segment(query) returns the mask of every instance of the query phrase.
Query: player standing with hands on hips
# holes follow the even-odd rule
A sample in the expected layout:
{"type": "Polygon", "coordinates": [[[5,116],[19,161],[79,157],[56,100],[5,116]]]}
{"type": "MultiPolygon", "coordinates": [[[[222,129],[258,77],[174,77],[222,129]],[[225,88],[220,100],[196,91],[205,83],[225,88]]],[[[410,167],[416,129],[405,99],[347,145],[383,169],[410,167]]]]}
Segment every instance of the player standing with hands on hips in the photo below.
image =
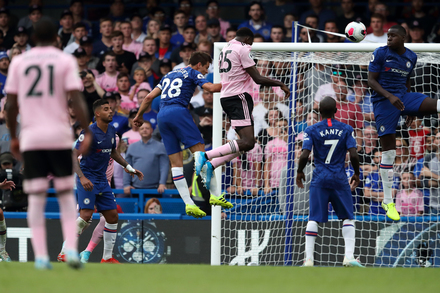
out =
{"type": "Polygon", "coordinates": [[[236,38],[232,40],[223,48],[219,58],[219,68],[222,86],[221,93],[221,103],[223,110],[227,115],[231,121],[231,125],[236,131],[241,139],[231,141],[228,143],[205,153],[203,151],[195,153],[195,170],[197,176],[201,175],[207,189],[212,192],[211,184],[211,180],[213,176],[214,169],[223,164],[230,161],[244,152],[251,151],[254,147],[255,142],[254,131],[254,122],[252,117],[253,107],[253,100],[250,94],[254,82],[260,85],[267,86],[277,86],[281,88],[285,94],[286,98],[290,96],[290,90],[286,85],[279,81],[270,79],[260,75],[250,51],[254,38],[253,32],[248,28],[240,28],[236,34],[236,38]]]}
{"type": "Polygon", "coordinates": [[[326,223],[328,219],[328,203],[332,204],[338,219],[343,220],[343,226],[342,230],[345,246],[344,266],[364,267],[354,258],[355,236],[355,225],[353,211],[352,191],[359,185],[359,159],[356,149],[356,141],[354,137],[354,131],[352,127],[336,120],[334,116],[337,111],[335,99],[326,96],[320,103],[319,108],[323,120],[311,126],[307,127],[304,133],[303,149],[299,159],[296,180],[297,187],[304,188],[303,183],[305,176],[303,172],[312,149],[314,150],[314,160],[316,168],[314,169],[309,193],[309,219],[306,229],[306,246],[304,266],[314,266],[314,248],[315,240],[318,235],[318,223],[326,223]],[[354,174],[348,183],[345,171],[345,159],[347,151],[349,152],[354,174]]]}
{"type": "Polygon", "coordinates": [[[373,94],[371,98],[373,105],[373,110],[382,148],[382,155],[380,167],[380,174],[383,182],[384,196],[382,207],[386,212],[387,216],[393,220],[400,220],[400,216],[395,207],[392,196],[393,174],[393,166],[396,155],[396,128],[401,115],[408,115],[406,119],[406,125],[409,126],[416,115],[423,115],[434,114],[440,112],[440,100],[430,98],[423,94],[411,92],[411,85],[410,76],[417,62],[417,55],[412,51],[404,46],[404,40],[406,35],[406,31],[401,25],[394,25],[388,31],[387,46],[380,47],[375,50],[371,56],[369,67],[368,84],[373,90],[373,94]]]}

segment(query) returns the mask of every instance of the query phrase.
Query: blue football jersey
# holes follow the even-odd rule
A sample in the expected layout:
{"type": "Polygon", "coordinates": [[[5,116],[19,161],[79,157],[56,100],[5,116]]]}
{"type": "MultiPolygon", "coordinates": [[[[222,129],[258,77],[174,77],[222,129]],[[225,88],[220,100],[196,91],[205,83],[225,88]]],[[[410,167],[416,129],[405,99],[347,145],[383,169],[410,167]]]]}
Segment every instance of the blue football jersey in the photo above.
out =
{"type": "Polygon", "coordinates": [[[162,92],[161,97],[161,108],[168,105],[179,104],[183,106],[183,107],[187,107],[192,97],[197,86],[201,87],[208,82],[204,77],[199,71],[195,70],[188,66],[184,68],[174,70],[170,72],[162,78],[160,82],[157,86],[162,92]]]}
{"type": "MultiPolygon", "coordinates": [[[[407,79],[413,70],[417,62],[417,56],[414,52],[407,48],[404,54],[400,55],[398,54],[387,46],[377,48],[372,54],[369,65],[369,71],[379,73],[378,83],[386,90],[391,93],[398,96],[404,95],[407,91],[406,84],[407,79]]],[[[378,95],[374,90],[371,98],[372,102],[375,102],[386,98],[378,95]]]]}
{"type": "MultiPolygon", "coordinates": [[[[89,128],[93,135],[93,139],[89,153],[81,158],[80,165],[81,170],[88,179],[96,182],[101,181],[107,182],[106,173],[112,150],[116,147],[116,129],[111,125],[109,125],[106,134],[99,128],[95,122],[89,126],[89,128]]],[[[84,136],[84,131],[82,131],[74,148],[79,149],[82,139],[84,136]]]]}
{"type": "Polygon", "coordinates": [[[303,149],[313,151],[315,166],[312,178],[311,185],[323,188],[332,188],[336,189],[347,188],[344,186],[349,184],[345,170],[345,161],[347,150],[351,148],[356,148],[356,142],[354,136],[354,131],[352,127],[334,119],[326,119],[306,128],[304,134],[303,149]]]}

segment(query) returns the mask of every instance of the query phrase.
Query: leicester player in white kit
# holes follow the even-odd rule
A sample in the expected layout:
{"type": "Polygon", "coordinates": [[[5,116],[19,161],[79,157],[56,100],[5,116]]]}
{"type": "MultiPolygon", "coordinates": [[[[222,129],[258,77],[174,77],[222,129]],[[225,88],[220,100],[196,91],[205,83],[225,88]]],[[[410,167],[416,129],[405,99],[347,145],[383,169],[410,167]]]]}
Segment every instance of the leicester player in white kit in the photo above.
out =
{"type": "Polygon", "coordinates": [[[221,103],[223,109],[231,121],[231,125],[239,135],[240,139],[232,141],[224,145],[207,152],[195,152],[195,166],[196,174],[198,177],[203,167],[202,177],[207,189],[210,189],[210,183],[214,169],[238,156],[242,152],[246,152],[252,150],[255,144],[254,129],[254,124],[252,116],[253,106],[253,100],[249,93],[253,86],[253,82],[266,86],[279,86],[284,92],[286,97],[290,96],[290,92],[288,87],[280,81],[274,80],[261,76],[256,68],[255,63],[250,53],[254,38],[253,32],[247,28],[240,28],[236,34],[236,38],[232,40],[225,46],[220,54],[219,67],[222,87],[221,92],[221,103]]]}
{"type": "Polygon", "coordinates": [[[80,92],[82,84],[78,74],[77,61],[71,56],[52,46],[56,43],[57,29],[51,21],[41,20],[35,25],[34,35],[37,46],[30,50],[16,57],[11,63],[5,88],[7,94],[8,124],[11,135],[11,150],[17,158],[22,156],[25,165],[23,186],[25,193],[29,194],[28,224],[32,231],[32,244],[35,256],[35,268],[40,269],[51,269],[47,247],[45,220],[44,211],[46,203],[46,192],[49,187],[48,175],[52,173],[55,188],[57,192],[61,215],[62,230],[66,241],[66,254],[67,262],[73,269],[81,266],[77,249],[76,224],[76,202],[73,192],[74,185],[72,151],[73,135],[69,121],[68,108],[68,98],[72,99],[72,105],[82,126],[86,131],[80,151],[82,153],[90,147],[91,136],[88,130],[87,108],[80,92]],[[21,131],[19,141],[16,136],[17,118],[18,112],[20,112],[21,131]]]}

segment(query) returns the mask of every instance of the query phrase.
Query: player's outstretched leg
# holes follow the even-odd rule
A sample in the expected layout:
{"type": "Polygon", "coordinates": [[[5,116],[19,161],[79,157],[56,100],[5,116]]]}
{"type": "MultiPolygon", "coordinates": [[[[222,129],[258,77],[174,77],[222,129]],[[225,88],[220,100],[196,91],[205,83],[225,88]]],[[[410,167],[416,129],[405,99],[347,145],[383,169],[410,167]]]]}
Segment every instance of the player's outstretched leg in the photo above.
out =
{"type": "Polygon", "coordinates": [[[11,260],[7,252],[6,251],[6,246],[7,232],[6,221],[4,217],[2,209],[0,207],[0,259],[5,262],[10,262],[11,260]]]}
{"type": "Polygon", "coordinates": [[[400,220],[400,216],[395,207],[392,196],[392,189],[394,173],[393,168],[394,160],[396,156],[396,150],[390,150],[386,151],[383,151],[381,160],[380,169],[380,174],[382,179],[384,192],[384,199],[382,203],[382,207],[386,212],[387,216],[391,219],[396,221],[400,220]]]}
{"type": "Polygon", "coordinates": [[[306,245],[305,252],[305,258],[303,266],[306,267],[310,267],[314,266],[314,250],[315,240],[318,234],[318,223],[314,221],[310,221],[307,223],[306,230],[306,240],[305,247],[306,245]]]}
{"type": "MultiPolygon", "coordinates": [[[[77,237],[79,237],[85,229],[86,229],[90,226],[91,222],[91,217],[89,222],[85,221],[81,216],[76,219],[76,225],[77,237]]],[[[64,240],[62,248],[58,256],[57,255],[57,260],[60,262],[66,262],[65,247],[66,242],[64,240]]]]}
{"type": "Polygon", "coordinates": [[[343,223],[342,234],[344,239],[345,247],[345,253],[343,263],[344,266],[349,267],[364,267],[364,266],[360,264],[359,260],[354,258],[355,238],[355,224],[354,220],[349,220],[347,219],[343,221],[343,223]]]}
{"type": "Polygon", "coordinates": [[[233,207],[233,205],[224,198],[224,194],[220,194],[218,191],[217,187],[217,183],[215,173],[213,173],[212,177],[209,192],[210,190],[210,198],[209,203],[212,205],[217,206],[221,206],[222,208],[229,209],[233,207]]]}
{"type": "Polygon", "coordinates": [[[96,247],[101,241],[103,238],[103,233],[105,225],[105,219],[101,214],[99,223],[97,225],[94,230],[90,241],[86,249],[80,253],[80,258],[82,263],[87,263],[91,254],[96,247]]]}
{"type": "Polygon", "coordinates": [[[41,193],[39,194],[30,194],[28,198],[29,207],[28,210],[28,225],[31,230],[32,236],[31,242],[33,247],[35,258],[35,268],[41,270],[53,269],[49,261],[49,257],[47,249],[47,244],[46,231],[44,211],[46,203],[46,193],[41,193]]]}
{"type": "Polygon", "coordinates": [[[58,193],[58,200],[60,208],[61,216],[61,221],[63,234],[65,241],[65,259],[67,263],[71,268],[78,269],[82,267],[79,257],[77,246],[77,241],[78,239],[76,231],[76,218],[77,214],[76,205],[76,201],[72,190],[67,191],[58,193]]]}
{"type": "Polygon", "coordinates": [[[196,151],[194,154],[194,168],[196,175],[196,176],[200,176],[200,173],[202,168],[205,164],[207,161],[206,155],[205,152],[200,151],[196,151]]]}

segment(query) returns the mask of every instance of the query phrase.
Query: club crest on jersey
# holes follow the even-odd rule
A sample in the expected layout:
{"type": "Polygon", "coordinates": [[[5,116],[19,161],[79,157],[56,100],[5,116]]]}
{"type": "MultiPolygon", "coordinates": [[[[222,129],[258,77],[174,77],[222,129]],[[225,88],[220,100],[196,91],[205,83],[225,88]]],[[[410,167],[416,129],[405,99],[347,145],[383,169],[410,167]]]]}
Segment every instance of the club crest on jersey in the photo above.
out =
{"type": "Polygon", "coordinates": [[[411,63],[408,61],[406,64],[407,68],[410,68],[411,67],[411,63]]]}
{"type": "Polygon", "coordinates": [[[113,122],[113,126],[116,128],[120,127],[119,126],[119,123],[115,122],[114,124],[113,122]]]}
{"type": "Polygon", "coordinates": [[[89,198],[85,198],[83,202],[85,202],[83,203],[87,205],[90,204],[90,199],[89,198]]]}
{"type": "Polygon", "coordinates": [[[385,127],[383,125],[380,127],[380,131],[383,132],[385,131],[385,127]]]}
{"type": "Polygon", "coordinates": [[[372,54],[370,60],[370,62],[373,62],[375,58],[374,54],[372,54]]]}
{"type": "Polygon", "coordinates": [[[202,79],[205,77],[201,74],[198,74],[197,77],[198,79],[202,79]]]}
{"type": "Polygon", "coordinates": [[[78,141],[81,142],[84,140],[84,134],[82,134],[78,137],[78,141]]]}

